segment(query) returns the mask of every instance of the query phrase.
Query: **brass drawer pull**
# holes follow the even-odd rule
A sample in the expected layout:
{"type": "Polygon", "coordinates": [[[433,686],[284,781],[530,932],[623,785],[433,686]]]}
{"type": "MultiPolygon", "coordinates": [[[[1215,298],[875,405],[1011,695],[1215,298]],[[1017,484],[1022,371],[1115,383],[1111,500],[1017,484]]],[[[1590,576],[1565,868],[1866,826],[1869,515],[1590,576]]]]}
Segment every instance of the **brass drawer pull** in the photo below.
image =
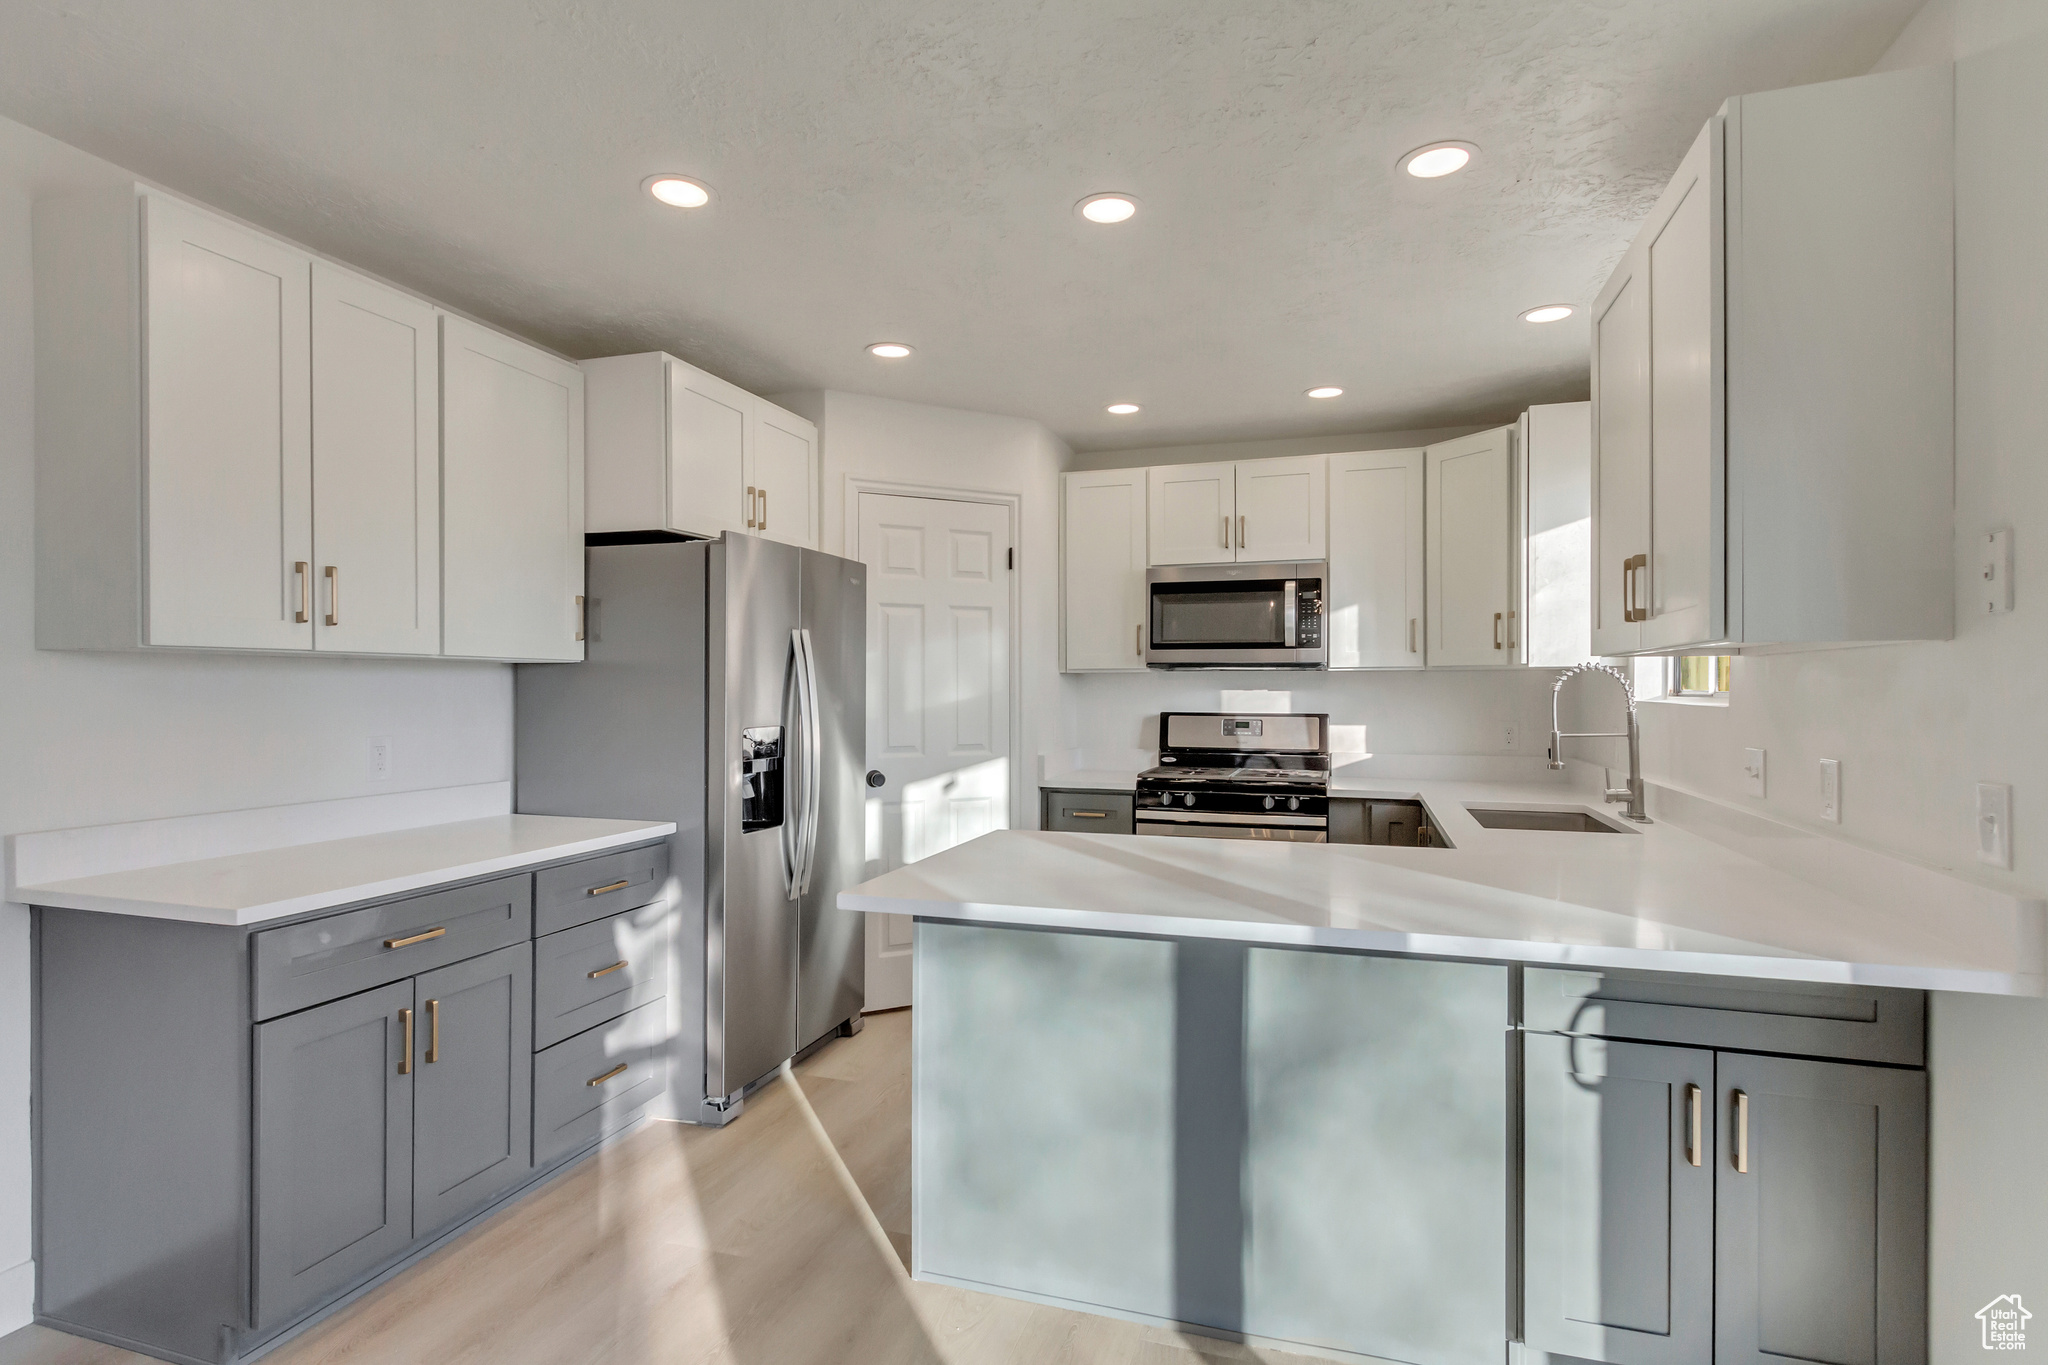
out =
{"type": "Polygon", "coordinates": [[[622,1062],[610,1070],[587,1081],[586,1085],[590,1087],[596,1087],[609,1080],[614,1078],[628,1070],[628,1063],[622,1062]]]}
{"type": "Polygon", "coordinates": [[[630,879],[623,879],[612,883],[587,889],[586,896],[597,896],[628,887],[632,884],[630,879]]]}
{"type": "Polygon", "coordinates": [[[409,936],[383,940],[385,949],[402,948],[442,937],[447,932],[445,927],[437,927],[409,936]]]}
{"type": "Polygon", "coordinates": [[[1108,818],[1110,813],[1105,811],[1092,811],[1072,810],[1066,813],[1072,818],[1095,818],[1104,819],[1108,818]]]}
{"type": "Polygon", "coordinates": [[[606,967],[588,972],[586,978],[594,980],[625,968],[629,965],[627,960],[621,960],[606,967]]]}
{"type": "Polygon", "coordinates": [[[1689,1083],[1684,1087],[1689,1112],[1689,1127],[1687,1147],[1687,1160],[1693,1167],[1700,1167],[1703,1158],[1702,1117],[1702,1089],[1696,1084],[1689,1083]]]}
{"type": "Polygon", "coordinates": [[[399,1015],[403,1031],[403,1051],[397,1070],[399,1075],[410,1075],[412,1070],[412,1056],[414,1048],[414,1028],[413,1011],[409,1008],[400,1008],[399,1015]]]}

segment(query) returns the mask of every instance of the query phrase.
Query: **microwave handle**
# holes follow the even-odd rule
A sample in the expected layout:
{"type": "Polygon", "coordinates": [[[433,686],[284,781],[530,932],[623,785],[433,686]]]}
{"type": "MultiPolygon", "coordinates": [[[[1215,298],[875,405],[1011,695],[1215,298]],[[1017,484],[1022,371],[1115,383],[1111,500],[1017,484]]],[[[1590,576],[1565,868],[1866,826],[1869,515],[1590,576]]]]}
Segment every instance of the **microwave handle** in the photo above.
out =
{"type": "Polygon", "coordinates": [[[1284,585],[1283,622],[1285,647],[1291,649],[1298,647],[1299,623],[1297,580],[1287,580],[1284,585]]]}

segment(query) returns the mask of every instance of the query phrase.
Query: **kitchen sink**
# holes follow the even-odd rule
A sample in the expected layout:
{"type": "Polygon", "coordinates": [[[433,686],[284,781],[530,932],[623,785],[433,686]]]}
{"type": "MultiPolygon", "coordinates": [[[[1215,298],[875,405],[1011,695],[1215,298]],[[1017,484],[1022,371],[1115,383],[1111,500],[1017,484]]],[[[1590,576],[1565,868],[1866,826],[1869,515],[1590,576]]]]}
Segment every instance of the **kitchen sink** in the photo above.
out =
{"type": "Polygon", "coordinates": [[[1634,832],[1606,821],[1586,811],[1573,808],[1500,808],[1468,806],[1467,810],[1482,827],[1492,829],[1586,833],[1623,833],[1634,832]]]}

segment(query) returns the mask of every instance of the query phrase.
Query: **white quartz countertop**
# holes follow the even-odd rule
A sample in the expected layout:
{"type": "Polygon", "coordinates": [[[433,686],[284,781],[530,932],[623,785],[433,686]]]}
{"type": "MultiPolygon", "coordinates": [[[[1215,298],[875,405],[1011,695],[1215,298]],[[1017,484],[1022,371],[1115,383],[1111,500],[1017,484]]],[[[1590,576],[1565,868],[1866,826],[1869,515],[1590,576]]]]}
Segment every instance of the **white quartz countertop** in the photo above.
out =
{"type": "Polygon", "coordinates": [[[1451,849],[1269,843],[1219,839],[1001,831],[942,852],[841,893],[843,908],[955,921],[1373,950],[1433,956],[2021,995],[2043,994],[2045,948],[2042,900],[1810,834],[1681,793],[1654,790],[1656,823],[1616,834],[1483,829],[1465,807],[1489,804],[1579,809],[1622,825],[1617,809],[1563,784],[1374,780],[1345,781],[1343,795],[1421,800],[1451,849]]]}
{"type": "Polygon", "coordinates": [[[500,815],[99,874],[38,884],[9,886],[9,899],[21,903],[231,926],[248,925],[630,846],[673,834],[673,823],[511,814],[500,815]]]}

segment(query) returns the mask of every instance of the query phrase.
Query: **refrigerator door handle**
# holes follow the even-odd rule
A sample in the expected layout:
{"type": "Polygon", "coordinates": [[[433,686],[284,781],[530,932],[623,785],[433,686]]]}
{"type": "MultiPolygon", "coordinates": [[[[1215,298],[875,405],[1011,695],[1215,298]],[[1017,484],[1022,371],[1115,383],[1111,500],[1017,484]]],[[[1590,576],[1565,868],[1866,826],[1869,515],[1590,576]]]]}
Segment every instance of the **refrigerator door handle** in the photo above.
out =
{"type": "Polygon", "coordinates": [[[806,787],[811,779],[806,745],[804,764],[794,762],[797,736],[808,731],[807,698],[804,683],[804,654],[801,630],[792,628],[786,698],[793,698],[795,705],[795,725],[785,732],[788,737],[783,747],[785,811],[780,840],[786,899],[795,900],[801,895],[804,849],[803,821],[808,803],[795,785],[799,768],[806,787]]]}
{"type": "Polygon", "coordinates": [[[800,646],[802,695],[804,715],[805,768],[801,871],[798,894],[808,894],[813,878],[818,841],[823,787],[822,762],[822,728],[817,683],[815,653],[809,629],[801,628],[796,632],[800,646]]]}

